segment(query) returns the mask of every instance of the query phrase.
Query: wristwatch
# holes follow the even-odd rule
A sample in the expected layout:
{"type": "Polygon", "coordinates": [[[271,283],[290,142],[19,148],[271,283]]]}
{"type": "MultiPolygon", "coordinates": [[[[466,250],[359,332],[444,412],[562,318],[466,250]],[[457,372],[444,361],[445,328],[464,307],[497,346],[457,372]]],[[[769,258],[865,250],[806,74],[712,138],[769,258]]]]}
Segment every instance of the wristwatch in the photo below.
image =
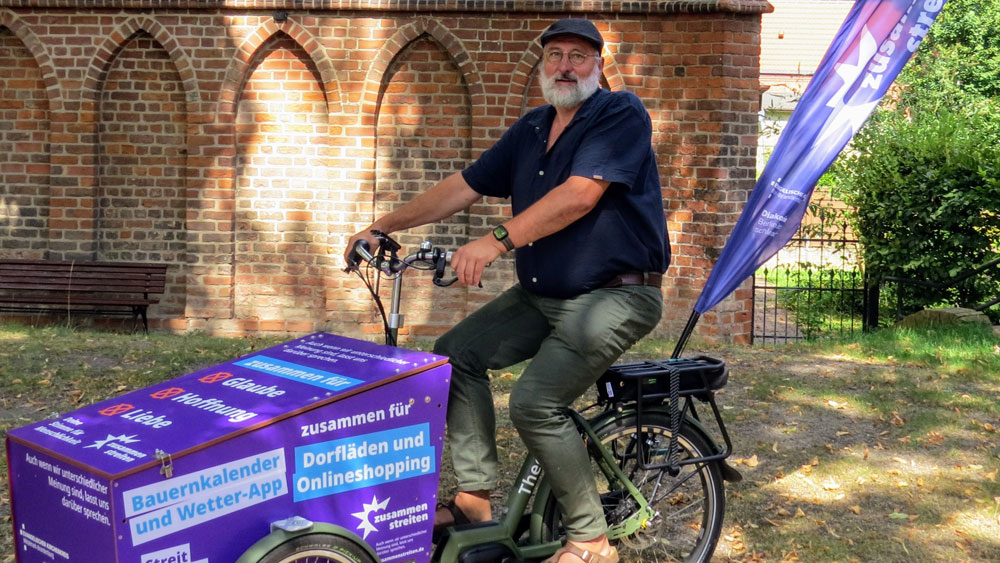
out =
{"type": "Polygon", "coordinates": [[[515,249],[515,246],[509,237],[509,234],[507,230],[503,225],[496,226],[492,232],[497,241],[501,242],[507,251],[511,251],[515,249]]]}

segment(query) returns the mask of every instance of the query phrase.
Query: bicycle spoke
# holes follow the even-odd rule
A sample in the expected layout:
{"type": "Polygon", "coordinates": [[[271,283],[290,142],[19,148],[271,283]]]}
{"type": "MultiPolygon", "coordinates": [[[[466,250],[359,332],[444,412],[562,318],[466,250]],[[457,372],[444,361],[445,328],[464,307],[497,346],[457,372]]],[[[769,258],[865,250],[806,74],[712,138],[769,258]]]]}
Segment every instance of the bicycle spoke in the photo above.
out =
{"type": "MultiPolygon", "coordinates": [[[[645,464],[657,464],[666,460],[669,449],[665,445],[670,437],[669,418],[653,415],[648,426],[644,424],[641,432],[636,432],[634,418],[627,417],[595,430],[617,466],[640,492],[654,515],[646,525],[625,536],[619,536],[619,550],[628,559],[647,561],[672,561],[703,562],[709,559],[720,534],[724,507],[721,475],[716,464],[697,463],[681,466],[681,472],[673,476],[666,470],[644,470],[639,467],[645,464]]],[[[595,458],[595,470],[601,492],[601,499],[609,526],[625,525],[620,531],[628,528],[630,519],[636,515],[639,505],[600,459],[595,458]]],[[[697,432],[689,427],[682,427],[678,440],[680,459],[688,460],[710,455],[713,450],[697,432]]],[[[555,498],[550,502],[552,514],[546,517],[553,539],[565,537],[555,498]]]]}
{"type": "MultiPolygon", "coordinates": [[[[687,483],[687,481],[699,474],[696,472],[692,472],[680,479],[672,486],[668,490],[664,492],[663,496],[657,497],[655,495],[648,499],[651,504],[656,500],[657,501],[661,500],[667,497],[672,493],[687,483]]],[[[660,478],[661,480],[665,474],[669,478],[669,474],[665,470],[661,472],[660,478]]]]}

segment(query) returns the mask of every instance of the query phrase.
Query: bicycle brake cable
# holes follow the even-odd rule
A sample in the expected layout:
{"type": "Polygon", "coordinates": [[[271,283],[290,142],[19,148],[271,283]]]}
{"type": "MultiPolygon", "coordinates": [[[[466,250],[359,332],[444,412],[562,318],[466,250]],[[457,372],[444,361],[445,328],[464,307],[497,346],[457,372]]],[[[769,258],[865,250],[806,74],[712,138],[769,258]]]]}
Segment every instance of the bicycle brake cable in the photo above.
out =
{"type": "MultiPolygon", "coordinates": [[[[371,295],[381,318],[382,319],[386,342],[389,345],[395,346],[395,342],[391,338],[391,333],[386,313],[381,299],[379,295],[379,288],[381,276],[381,269],[369,262],[365,264],[365,271],[363,274],[360,268],[353,269],[371,295]],[[374,286],[371,279],[371,270],[376,270],[376,278],[374,286]]],[[[381,262],[378,257],[375,262],[381,262]]]]}

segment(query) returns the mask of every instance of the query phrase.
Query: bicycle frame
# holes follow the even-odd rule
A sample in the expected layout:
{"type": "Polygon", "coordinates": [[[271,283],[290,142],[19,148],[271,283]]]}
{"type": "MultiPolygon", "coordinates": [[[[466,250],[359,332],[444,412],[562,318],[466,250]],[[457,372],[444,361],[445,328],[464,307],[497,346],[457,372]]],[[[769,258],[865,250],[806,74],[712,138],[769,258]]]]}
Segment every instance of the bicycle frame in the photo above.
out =
{"type": "MultiPolygon", "coordinates": [[[[593,426],[577,412],[567,409],[567,413],[573,418],[578,428],[583,429],[587,436],[587,444],[589,448],[598,452],[600,456],[597,460],[600,468],[609,482],[620,483],[637,503],[639,508],[635,513],[623,522],[610,527],[607,533],[609,540],[632,534],[645,526],[649,519],[653,518],[655,514],[650,508],[648,502],[639,490],[623,472],[613,454],[604,446],[594,430],[593,426]]],[[[620,413],[614,413],[616,417],[620,413]]],[[[597,420],[602,420],[599,416],[597,420]]]]}
{"type": "MultiPolygon", "coordinates": [[[[521,560],[543,558],[552,554],[561,546],[561,542],[557,541],[542,543],[535,541],[519,545],[515,539],[521,524],[529,501],[538,484],[541,473],[541,467],[536,459],[529,455],[522,464],[516,482],[516,490],[509,496],[504,514],[499,521],[490,522],[465,526],[460,529],[448,528],[430,560],[436,562],[449,563],[457,561],[460,554],[478,546],[496,546],[521,560]]],[[[532,521],[541,521],[541,515],[534,512],[530,516],[532,521]]]]}
{"type": "MultiPolygon", "coordinates": [[[[622,468],[623,461],[635,460],[637,469],[644,471],[664,471],[676,477],[682,465],[719,463],[721,471],[729,475],[738,473],[726,469],[724,461],[733,448],[714,399],[714,391],[725,385],[728,373],[724,362],[705,357],[613,366],[598,383],[598,404],[604,409],[589,421],[580,412],[567,408],[563,412],[573,421],[592,458],[613,490],[634,502],[635,510],[623,520],[612,524],[607,532],[608,539],[615,540],[634,535],[647,527],[658,514],[622,468]],[[626,452],[614,452],[601,441],[596,430],[618,417],[635,419],[635,439],[626,452]],[[645,442],[642,421],[647,413],[671,419],[670,446],[651,451],[645,442]],[[709,446],[709,453],[682,460],[676,459],[677,437],[682,426],[694,427],[709,446]],[[720,447],[698,417],[692,396],[710,405],[724,444],[720,447]],[[666,451],[668,463],[650,464],[651,454],[661,456],[666,451]]],[[[500,519],[487,522],[446,528],[429,559],[441,563],[477,563],[512,558],[519,560],[537,560],[550,556],[563,544],[560,539],[551,539],[546,504],[552,497],[551,488],[537,459],[528,455],[521,466],[500,519]]],[[[374,233],[387,246],[391,257],[385,258],[386,247],[381,245],[377,257],[367,253],[357,252],[382,273],[389,275],[394,281],[391,307],[384,326],[392,344],[404,320],[400,310],[403,272],[411,263],[396,256],[397,244],[382,233],[374,233]]],[[[439,283],[448,259],[445,254],[426,243],[415,256],[436,266],[435,284],[441,286],[455,282],[439,283]]]]}
{"type": "MultiPolygon", "coordinates": [[[[555,552],[561,545],[561,541],[543,541],[543,506],[539,499],[549,498],[550,487],[544,478],[540,464],[533,456],[528,455],[521,467],[513,489],[508,498],[503,517],[498,521],[449,529],[431,560],[444,563],[455,561],[464,551],[485,545],[501,546],[520,560],[545,558],[555,552]],[[523,530],[526,509],[536,489],[535,502],[529,515],[527,541],[518,542],[518,532],[523,530]]],[[[609,539],[615,539],[632,534],[642,528],[654,515],[646,499],[622,471],[612,453],[602,444],[591,423],[575,410],[566,409],[565,413],[571,418],[584,437],[588,447],[597,453],[598,464],[610,483],[620,483],[639,506],[639,510],[625,521],[610,528],[608,532],[609,539]]],[[[603,414],[596,420],[604,420],[603,414]]]]}

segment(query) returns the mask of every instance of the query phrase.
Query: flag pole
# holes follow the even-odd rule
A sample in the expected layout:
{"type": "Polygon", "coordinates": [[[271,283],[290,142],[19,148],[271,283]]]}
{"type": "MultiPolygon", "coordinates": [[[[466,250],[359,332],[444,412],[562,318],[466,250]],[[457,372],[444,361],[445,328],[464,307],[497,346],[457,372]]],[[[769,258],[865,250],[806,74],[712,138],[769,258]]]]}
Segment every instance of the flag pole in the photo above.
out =
{"type": "Polygon", "coordinates": [[[681,334],[670,359],[675,359],[679,358],[700,317],[700,313],[693,310],[681,334]]]}

